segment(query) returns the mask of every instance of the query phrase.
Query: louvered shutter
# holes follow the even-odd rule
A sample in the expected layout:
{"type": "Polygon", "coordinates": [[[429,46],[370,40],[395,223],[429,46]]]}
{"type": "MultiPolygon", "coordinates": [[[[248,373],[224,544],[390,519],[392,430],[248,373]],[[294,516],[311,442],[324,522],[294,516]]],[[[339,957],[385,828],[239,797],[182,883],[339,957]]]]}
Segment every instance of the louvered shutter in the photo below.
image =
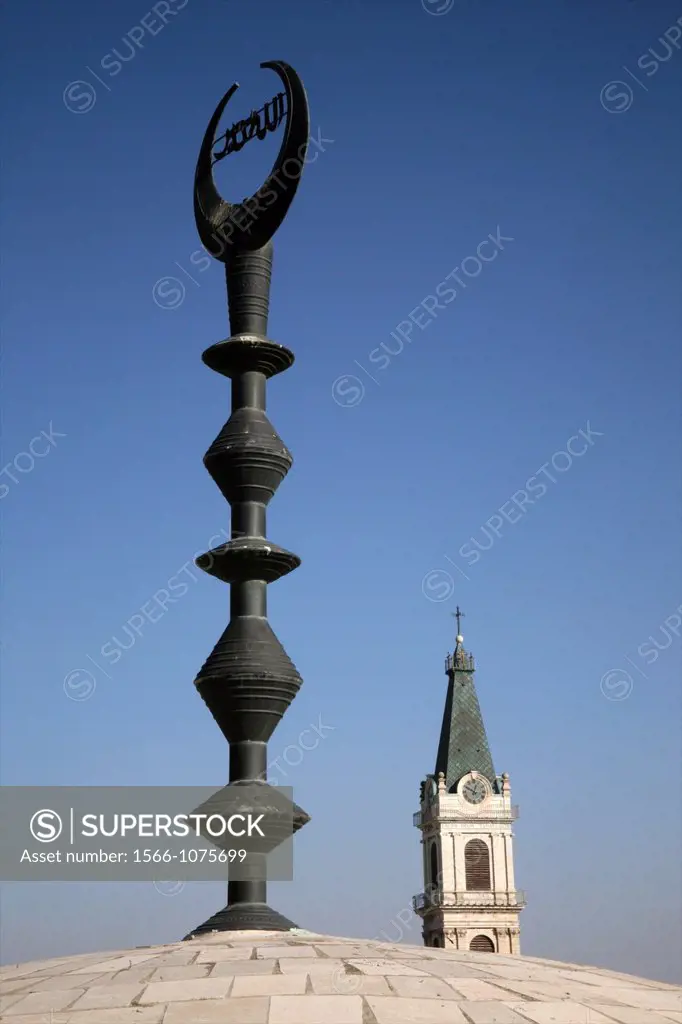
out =
{"type": "Polygon", "coordinates": [[[465,866],[466,886],[467,890],[482,891],[491,891],[490,863],[489,852],[486,843],[479,839],[474,839],[465,844],[465,866]]]}

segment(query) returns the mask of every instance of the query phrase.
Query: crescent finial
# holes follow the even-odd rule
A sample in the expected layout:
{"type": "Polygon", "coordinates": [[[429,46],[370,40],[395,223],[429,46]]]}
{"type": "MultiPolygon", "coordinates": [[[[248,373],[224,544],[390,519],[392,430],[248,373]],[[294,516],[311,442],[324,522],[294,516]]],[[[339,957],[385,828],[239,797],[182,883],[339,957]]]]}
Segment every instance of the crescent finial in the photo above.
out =
{"type": "MultiPolygon", "coordinates": [[[[260,249],[270,240],[285,218],[299,184],[307,151],[309,136],[309,110],[306,92],[299,76],[291,66],[281,61],[263,62],[260,67],[274,70],[282,82],[286,99],[286,121],[281,146],[271,171],[263,185],[249,198],[238,204],[229,203],[220,196],[213,177],[214,148],[218,125],[227,105],[239,86],[234,83],[220,101],[209,122],[202,143],[196,167],[194,190],[194,213],[198,232],[205,249],[220,262],[227,262],[234,253],[260,249]]],[[[252,130],[247,139],[241,121],[243,139],[247,141],[255,135],[262,138],[272,122],[260,131],[251,123],[254,112],[247,121],[252,130]]],[[[225,134],[226,139],[238,128],[237,124],[225,134]]],[[[224,152],[218,159],[230,152],[227,140],[224,152]]],[[[232,146],[240,149],[243,143],[232,146]]]]}

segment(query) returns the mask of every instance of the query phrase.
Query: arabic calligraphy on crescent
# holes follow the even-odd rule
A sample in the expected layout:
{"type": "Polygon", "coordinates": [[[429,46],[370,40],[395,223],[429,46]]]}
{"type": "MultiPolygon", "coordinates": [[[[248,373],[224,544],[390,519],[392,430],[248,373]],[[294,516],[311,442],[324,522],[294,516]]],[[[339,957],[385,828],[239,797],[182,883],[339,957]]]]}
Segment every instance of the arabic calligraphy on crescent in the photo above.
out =
{"type": "Polygon", "coordinates": [[[265,138],[268,132],[275,132],[286,116],[285,92],[280,92],[271,100],[265,103],[262,108],[252,111],[249,117],[235,122],[215,143],[224,142],[223,149],[218,152],[214,150],[212,164],[216,163],[232,153],[240,150],[255,137],[261,140],[265,138]]]}

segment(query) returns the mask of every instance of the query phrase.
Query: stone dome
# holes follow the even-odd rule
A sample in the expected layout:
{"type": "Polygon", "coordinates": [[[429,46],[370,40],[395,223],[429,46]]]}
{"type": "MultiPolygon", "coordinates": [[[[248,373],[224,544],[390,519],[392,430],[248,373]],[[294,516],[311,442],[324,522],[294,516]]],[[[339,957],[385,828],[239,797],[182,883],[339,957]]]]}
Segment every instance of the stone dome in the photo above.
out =
{"type": "Polygon", "coordinates": [[[221,932],[167,945],[51,959],[0,968],[0,1011],[7,1024],[657,1024],[682,1023],[682,987],[613,972],[530,957],[456,951],[326,936],[297,929],[287,932],[221,932]]]}

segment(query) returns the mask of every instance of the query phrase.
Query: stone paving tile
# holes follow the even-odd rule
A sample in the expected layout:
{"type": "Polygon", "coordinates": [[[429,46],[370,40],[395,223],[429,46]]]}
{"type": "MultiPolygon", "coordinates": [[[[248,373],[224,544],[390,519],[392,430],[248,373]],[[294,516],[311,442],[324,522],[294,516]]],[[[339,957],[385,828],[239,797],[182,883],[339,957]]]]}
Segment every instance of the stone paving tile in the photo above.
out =
{"type": "Polygon", "coordinates": [[[206,963],[215,963],[219,961],[236,960],[250,960],[254,948],[250,947],[233,948],[227,947],[223,948],[203,949],[199,950],[195,963],[199,964],[206,963]]]}
{"type": "Polygon", "coordinates": [[[248,996],[301,995],[305,994],[307,983],[307,974],[291,974],[287,975],[243,976],[234,978],[234,983],[231,993],[232,998],[248,996]]]}
{"type": "Polygon", "coordinates": [[[10,1018],[11,1024],[161,1024],[165,1010],[163,1006],[156,1007],[140,1007],[92,1010],[75,1013],[68,1012],[64,1013],[29,1015],[10,1018]]]}
{"type": "MultiPolygon", "coordinates": [[[[10,976],[16,975],[16,974],[29,972],[33,962],[29,962],[21,964],[9,964],[0,967],[0,981],[4,981],[10,976]]],[[[39,970],[44,970],[46,969],[41,963],[37,969],[39,970]]]]}
{"type": "Polygon", "coordinates": [[[183,949],[162,954],[153,959],[157,967],[164,966],[180,966],[190,964],[197,956],[197,949],[183,949]]]}
{"type": "Polygon", "coordinates": [[[31,991],[35,990],[36,985],[31,978],[17,978],[10,981],[4,981],[0,982],[0,996],[10,995],[18,991],[29,989],[31,991]]]}
{"type": "Polygon", "coordinates": [[[69,973],[73,975],[98,973],[116,972],[134,967],[153,958],[150,954],[132,954],[129,956],[118,957],[107,960],[101,960],[96,963],[90,964],[75,971],[72,969],[69,973]]]}
{"type": "Polygon", "coordinates": [[[22,1015],[12,1017],[4,1016],[0,1018],[3,1022],[7,1021],[13,1024],[68,1024],[70,1016],[59,1013],[50,1013],[22,1015]]]}
{"type": "Polygon", "coordinates": [[[315,945],[325,946],[334,945],[344,945],[356,947],[357,946],[375,947],[378,944],[373,940],[361,937],[337,936],[333,936],[321,934],[315,934],[310,936],[315,945]]]}
{"type": "Polygon", "coordinates": [[[233,976],[250,975],[261,975],[274,973],[275,967],[278,961],[272,960],[251,960],[245,961],[227,960],[218,962],[213,965],[207,964],[210,968],[210,972],[209,977],[224,976],[229,975],[233,976]]]}
{"type": "Polygon", "coordinates": [[[285,974],[295,973],[326,974],[332,974],[339,971],[344,973],[344,963],[341,959],[323,958],[319,958],[312,960],[305,958],[300,958],[280,959],[279,964],[281,972],[285,974]]]}
{"type": "MultiPolygon", "coordinates": [[[[600,988],[596,986],[580,984],[573,984],[567,981],[565,993],[562,998],[569,998],[575,1001],[591,1006],[596,1002],[603,1001],[618,1003],[618,998],[613,994],[618,990],[611,986],[600,988]]],[[[556,984],[560,986],[560,981],[556,984]]],[[[643,989],[640,991],[647,991],[643,989]]]]}
{"type": "Polygon", "coordinates": [[[419,962],[419,969],[431,976],[456,979],[455,978],[479,979],[483,981],[496,981],[495,977],[486,977],[482,972],[478,972],[474,969],[449,960],[438,961],[434,960],[419,962]]]}
{"type": "Polygon", "coordinates": [[[194,965],[184,965],[160,967],[154,970],[149,980],[150,983],[156,982],[182,980],[193,978],[200,978],[207,977],[211,968],[210,964],[196,964],[194,965]]]}
{"type": "Polygon", "coordinates": [[[426,972],[390,959],[380,959],[358,958],[347,961],[354,967],[358,969],[362,974],[392,976],[427,976],[426,972]]]}
{"type": "Polygon", "coordinates": [[[346,959],[359,957],[363,958],[376,956],[377,951],[375,947],[370,947],[368,944],[360,942],[356,943],[339,943],[315,943],[316,946],[322,948],[328,957],[346,959]]]}
{"type": "MultiPolygon", "coordinates": [[[[98,965],[101,960],[93,957],[88,960],[75,963],[61,965],[58,969],[52,969],[48,972],[51,977],[68,977],[80,975],[104,974],[108,972],[101,969],[98,965]]],[[[35,974],[32,977],[37,978],[35,974]]]]}
{"type": "Polygon", "coordinates": [[[61,975],[43,979],[30,985],[30,992],[44,992],[58,990],[67,990],[71,988],[87,989],[88,987],[99,984],[106,984],[110,982],[113,976],[111,974],[77,975],[72,976],[67,974],[61,975]]]}
{"type": "MultiPolygon", "coordinates": [[[[566,968],[566,962],[546,958],[523,955],[523,961],[526,962],[546,965],[552,968],[566,968]]],[[[578,969],[584,967],[588,969],[594,969],[594,965],[572,964],[570,965],[578,969]]],[[[514,961],[514,955],[508,954],[500,957],[511,963],[514,961]]]]}
{"type": "Polygon", "coordinates": [[[508,1004],[511,1008],[535,1024],[613,1024],[613,1021],[594,1008],[567,1000],[562,1002],[528,1002],[512,1004],[508,1004]]]}
{"type": "Polygon", "coordinates": [[[422,960],[428,959],[430,952],[427,947],[419,947],[404,945],[391,945],[384,943],[376,945],[374,949],[375,954],[380,951],[382,955],[387,955],[396,956],[399,960],[408,957],[417,957],[422,960]]]}
{"type": "Polygon", "coordinates": [[[82,993],[83,989],[72,989],[67,991],[57,990],[23,995],[21,999],[14,1003],[4,1012],[5,1016],[9,1017],[19,1014],[31,1014],[48,1013],[52,1010],[59,1011],[71,1006],[82,993]]]}
{"type": "MultiPolygon", "coordinates": [[[[438,957],[429,957],[428,959],[440,961],[455,961],[470,966],[477,966],[482,955],[480,954],[471,954],[465,951],[461,951],[446,949],[438,949],[438,957]]],[[[490,959],[490,954],[485,954],[482,962],[483,964],[490,959]]],[[[381,955],[381,951],[376,951],[374,955],[381,955]]]]}
{"type": "Polygon", "coordinates": [[[234,981],[231,976],[180,981],[159,982],[148,985],[144,990],[138,1001],[141,1005],[166,1002],[225,998],[234,981]]]}
{"type": "Polygon", "coordinates": [[[430,1000],[403,998],[399,997],[390,998],[367,996],[366,1001],[376,1018],[377,1024],[468,1024],[457,1003],[446,1000],[430,1000]]]}
{"type": "Polygon", "coordinates": [[[78,1010],[102,1009],[120,1007],[128,1007],[133,1003],[143,990],[144,986],[139,984],[131,985],[117,984],[119,985],[99,986],[93,987],[88,990],[70,1007],[74,1012],[78,1010]]]}
{"type": "Polygon", "coordinates": [[[588,973],[596,973],[601,977],[608,980],[609,985],[612,979],[618,980],[622,985],[624,984],[628,987],[661,988],[670,988],[679,990],[680,986],[670,984],[652,979],[648,979],[635,976],[597,969],[592,968],[588,973]]]}
{"type": "Polygon", "coordinates": [[[13,994],[0,996],[0,1013],[3,1013],[4,1011],[24,997],[20,994],[15,993],[13,994]]]}
{"type": "Polygon", "coordinates": [[[323,996],[310,995],[302,997],[294,996],[272,996],[268,1024],[362,1024],[363,1018],[362,999],[358,996],[323,996]]]}
{"type": "Polygon", "coordinates": [[[528,1024],[528,1019],[521,1016],[506,1004],[498,1002],[487,1002],[482,1000],[474,1002],[463,1002],[458,1005],[471,1022],[471,1024],[528,1024]]]}
{"type": "Polygon", "coordinates": [[[312,974],[310,978],[313,992],[319,995],[393,995],[386,978],[379,976],[371,976],[356,974],[346,974],[339,971],[330,976],[323,974],[312,974]]]}
{"type": "Polygon", "coordinates": [[[163,1024],[264,1024],[268,1021],[269,1001],[268,997],[247,997],[236,1000],[209,1000],[198,1003],[182,1003],[169,1006],[163,1018],[163,1024]]]}
{"type": "Polygon", "coordinates": [[[4,985],[21,981],[25,981],[28,983],[42,979],[56,976],[55,969],[48,969],[40,971],[36,969],[25,971],[19,966],[12,969],[12,971],[7,973],[0,978],[0,982],[4,985]]]}
{"type": "Polygon", "coordinates": [[[514,996],[505,986],[503,981],[499,985],[472,978],[447,978],[448,984],[459,994],[459,998],[469,1001],[485,1001],[508,1000],[514,996]]]}
{"type": "Polygon", "coordinates": [[[590,1005],[618,1024],[661,1024],[662,1019],[659,1013],[638,1007],[634,1008],[622,1005],[618,1006],[614,1004],[603,1002],[605,1003],[591,1003],[590,1005]]]}
{"type": "Polygon", "coordinates": [[[309,945],[264,946],[260,945],[257,948],[257,958],[275,958],[279,959],[288,958],[299,957],[311,959],[316,958],[317,954],[313,946],[309,945]]]}
{"type": "Polygon", "coordinates": [[[156,959],[151,959],[127,969],[117,971],[110,975],[104,975],[103,978],[110,977],[112,984],[125,984],[138,983],[143,984],[149,981],[157,965],[156,959]]]}
{"type": "MultiPolygon", "coordinates": [[[[623,987],[623,979],[625,976],[606,974],[601,972],[584,970],[574,971],[564,969],[553,972],[547,972],[547,976],[554,977],[555,979],[562,978],[607,989],[614,987],[623,987]]],[[[642,987],[651,987],[652,983],[648,982],[642,987]]],[[[636,979],[629,978],[628,981],[631,982],[636,979]]],[[[677,986],[669,986],[674,989],[677,986]]]]}
{"type": "MultiPolygon", "coordinates": [[[[493,975],[497,978],[528,982],[533,982],[547,980],[554,981],[561,980],[565,975],[545,968],[517,963],[512,965],[500,964],[496,961],[487,967],[486,973],[493,975]]],[[[576,981],[576,972],[565,972],[572,975],[576,981]]]]}
{"type": "MultiPolygon", "coordinates": [[[[77,958],[62,957],[49,960],[39,961],[30,961],[25,963],[19,964],[6,965],[0,968],[0,980],[4,980],[9,976],[18,974],[25,975],[37,972],[44,973],[44,972],[57,973],[58,968],[62,965],[67,964],[77,958]]],[[[97,958],[101,959],[101,955],[97,958]]]]}
{"type": "Polygon", "coordinates": [[[506,979],[498,983],[500,988],[506,989],[506,999],[513,998],[513,993],[517,993],[529,999],[552,1001],[570,999],[576,1002],[590,1001],[596,998],[603,998],[603,994],[594,988],[575,984],[559,979],[553,982],[519,982],[506,979]]]}
{"type": "MultiPolygon", "coordinates": [[[[545,960],[523,956],[514,961],[514,958],[507,958],[511,965],[520,961],[524,964],[529,963],[542,964],[549,968],[554,975],[569,970],[573,972],[587,972],[591,974],[596,974],[604,978],[614,978],[631,985],[638,985],[654,987],[658,984],[655,980],[648,979],[586,964],[567,964],[561,961],[545,960]]],[[[495,957],[496,963],[499,957],[495,957]]]]}
{"type": "Polygon", "coordinates": [[[682,1011],[682,992],[671,990],[661,990],[637,988],[623,988],[609,989],[609,1000],[615,1002],[621,1002],[631,1006],[640,1007],[644,1009],[667,1011],[682,1011]]]}
{"type": "Polygon", "coordinates": [[[67,1024],[161,1024],[165,1010],[165,1006],[147,1007],[136,1006],[127,1008],[95,1009],[69,1014],[67,1024]]]}
{"type": "Polygon", "coordinates": [[[326,945],[318,943],[315,943],[311,945],[315,952],[315,958],[320,959],[339,959],[338,955],[329,951],[333,948],[331,944],[326,945]]]}
{"type": "Polygon", "coordinates": [[[445,980],[429,977],[410,977],[392,976],[389,981],[389,985],[396,995],[413,998],[431,998],[457,1000],[463,998],[445,980]]]}

